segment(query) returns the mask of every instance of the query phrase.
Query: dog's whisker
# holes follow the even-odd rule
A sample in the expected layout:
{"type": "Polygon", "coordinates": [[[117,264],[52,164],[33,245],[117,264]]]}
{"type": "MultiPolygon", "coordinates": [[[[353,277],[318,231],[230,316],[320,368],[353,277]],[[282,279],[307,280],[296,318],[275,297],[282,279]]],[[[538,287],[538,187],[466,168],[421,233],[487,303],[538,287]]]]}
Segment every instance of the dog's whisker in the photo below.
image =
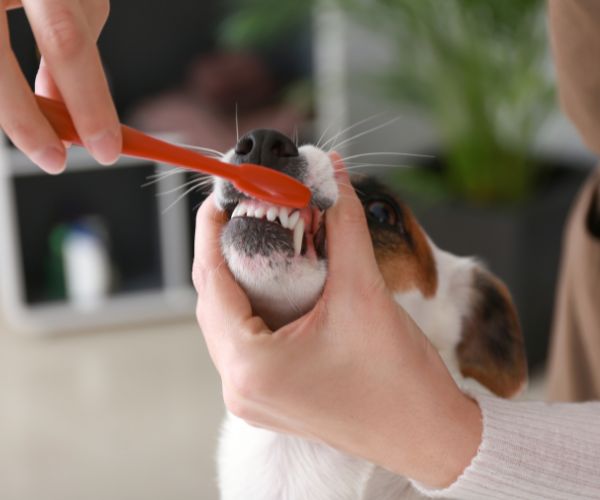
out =
{"type": "Polygon", "coordinates": [[[205,154],[218,158],[222,158],[224,155],[224,153],[215,149],[207,147],[194,145],[183,143],[176,143],[172,142],[172,144],[185,148],[192,150],[203,152],[205,154]]]}
{"type": "Polygon", "coordinates": [[[329,146],[330,151],[335,151],[339,148],[344,148],[350,146],[357,138],[375,131],[379,129],[387,126],[400,118],[399,116],[388,121],[370,128],[366,130],[357,132],[349,137],[345,138],[340,138],[340,140],[334,143],[329,146]]]}
{"type": "Polygon", "coordinates": [[[207,185],[212,184],[214,183],[214,179],[210,176],[202,175],[204,174],[199,174],[199,175],[196,179],[200,184],[207,185]]]}
{"type": "Polygon", "coordinates": [[[322,148],[321,143],[325,138],[326,135],[330,129],[341,115],[339,113],[335,120],[330,121],[330,122],[322,132],[317,141],[315,144],[316,147],[321,148],[322,148]]]}
{"type": "Polygon", "coordinates": [[[314,145],[319,148],[324,150],[324,146],[330,142],[336,140],[339,136],[348,132],[354,128],[364,123],[379,117],[386,112],[381,112],[373,114],[359,121],[352,123],[348,126],[340,131],[336,134],[328,138],[326,142],[321,145],[321,140],[325,140],[326,135],[338,120],[345,114],[340,112],[332,119],[325,129],[321,134],[318,141],[314,145]]]}
{"type": "Polygon", "coordinates": [[[164,177],[170,175],[174,173],[174,170],[165,168],[161,170],[163,171],[157,172],[155,173],[147,176],[147,179],[155,179],[164,177]]]}
{"type": "MultiPolygon", "coordinates": [[[[194,185],[198,188],[204,189],[208,187],[208,186],[212,186],[212,179],[200,179],[196,181],[194,185]]],[[[183,186],[192,185],[192,182],[188,182],[183,185],[183,186]]]]}
{"type": "Polygon", "coordinates": [[[398,116],[383,123],[349,137],[340,142],[334,144],[330,147],[330,151],[335,151],[339,149],[345,149],[352,145],[358,138],[376,131],[392,124],[399,120],[401,117],[398,116]]]}
{"type": "Polygon", "coordinates": [[[346,161],[342,160],[342,163],[346,165],[369,165],[386,166],[393,167],[399,165],[403,165],[396,162],[391,163],[389,162],[384,163],[384,162],[377,163],[371,162],[367,160],[350,160],[346,161]]]}
{"type": "Polygon", "coordinates": [[[166,179],[172,176],[177,174],[181,175],[187,170],[182,168],[176,168],[176,169],[161,173],[148,176],[148,181],[141,185],[142,188],[144,188],[157,184],[166,179]]]}
{"type": "Polygon", "coordinates": [[[366,130],[356,134],[338,143],[331,147],[331,150],[336,150],[345,145],[347,145],[358,138],[363,136],[374,132],[390,125],[398,121],[400,118],[399,116],[385,122],[385,123],[378,125],[366,130]]]}
{"type": "Polygon", "coordinates": [[[373,168],[380,169],[409,169],[414,168],[414,165],[398,165],[376,164],[368,164],[359,164],[353,165],[346,167],[346,171],[365,170],[373,168]]]}
{"type": "Polygon", "coordinates": [[[320,146],[321,149],[325,149],[328,145],[338,139],[342,135],[347,133],[357,127],[363,124],[373,120],[385,114],[387,112],[380,112],[363,119],[351,125],[340,131],[320,146]]]}
{"type": "MultiPolygon", "coordinates": [[[[315,144],[315,146],[323,150],[325,145],[320,143],[325,140],[326,136],[329,131],[334,125],[343,115],[340,111],[330,122],[323,131],[320,136],[318,140],[315,144]]],[[[327,141],[335,140],[336,137],[348,131],[353,127],[357,126],[361,123],[357,122],[357,123],[352,124],[339,132],[333,136],[328,138],[327,141]]],[[[372,119],[377,115],[372,115],[364,120],[372,119]]]]}
{"type": "Polygon", "coordinates": [[[239,126],[238,107],[238,103],[236,100],[235,105],[235,120],[236,140],[236,145],[239,141],[239,126]]]}
{"type": "Polygon", "coordinates": [[[168,190],[157,193],[157,196],[165,196],[172,193],[180,191],[188,186],[193,185],[196,187],[205,187],[208,183],[204,179],[200,180],[196,179],[191,179],[193,180],[188,181],[168,190]]]}
{"type": "Polygon", "coordinates": [[[171,209],[178,203],[186,197],[184,196],[186,196],[192,192],[197,189],[197,186],[192,186],[179,196],[162,211],[163,215],[171,209]]]}
{"type": "Polygon", "coordinates": [[[157,170],[154,174],[149,175],[147,178],[152,179],[166,177],[178,173],[188,170],[183,167],[176,166],[158,165],[157,170]]]}
{"type": "Polygon", "coordinates": [[[435,158],[435,156],[426,154],[416,153],[392,152],[370,152],[368,153],[361,153],[348,156],[343,158],[344,162],[345,161],[353,159],[366,157],[373,156],[398,156],[407,157],[426,158],[430,159],[435,158]]]}

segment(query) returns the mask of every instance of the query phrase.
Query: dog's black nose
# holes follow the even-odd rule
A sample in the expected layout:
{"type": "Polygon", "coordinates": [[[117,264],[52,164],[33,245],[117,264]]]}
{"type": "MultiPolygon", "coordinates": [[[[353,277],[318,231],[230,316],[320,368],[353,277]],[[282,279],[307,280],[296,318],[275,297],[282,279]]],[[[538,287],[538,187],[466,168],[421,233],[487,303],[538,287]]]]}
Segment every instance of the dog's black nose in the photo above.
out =
{"type": "Polygon", "coordinates": [[[299,157],[298,149],[292,140],[280,133],[274,130],[264,129],[255,129],[244,135],[238,142],[235,148],[236,155],[238,155],[240,163],[252,163],[269,167],[281,171],[285,170],[290,158],[299,157]]]}

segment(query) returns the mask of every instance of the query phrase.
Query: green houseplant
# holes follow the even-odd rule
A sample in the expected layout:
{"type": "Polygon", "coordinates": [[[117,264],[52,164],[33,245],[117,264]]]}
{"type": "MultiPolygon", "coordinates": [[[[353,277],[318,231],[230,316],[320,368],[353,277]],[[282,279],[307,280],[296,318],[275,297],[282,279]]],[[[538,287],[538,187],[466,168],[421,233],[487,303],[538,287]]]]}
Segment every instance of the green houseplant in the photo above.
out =
{"type": "Polygon", "coordinates": [[[361,2],[353,2],[355,13],[362,9],[361,17],[393,39],[395,65],[383,78],[388,95],[423,109],[431,118],[441,139],[440,149],[445,161],[441,174],[430,180],[443,186],[450,194],[478,203],[514,202],[524,199],[533,191],[539,170],[529,153],[536,133],[552,107],[553,98],[552,85],[543,66],[547,47],[540,0],[526,0],[493,2],[477,0],[391,0],[380,2],[370,15],[361,2]]]}

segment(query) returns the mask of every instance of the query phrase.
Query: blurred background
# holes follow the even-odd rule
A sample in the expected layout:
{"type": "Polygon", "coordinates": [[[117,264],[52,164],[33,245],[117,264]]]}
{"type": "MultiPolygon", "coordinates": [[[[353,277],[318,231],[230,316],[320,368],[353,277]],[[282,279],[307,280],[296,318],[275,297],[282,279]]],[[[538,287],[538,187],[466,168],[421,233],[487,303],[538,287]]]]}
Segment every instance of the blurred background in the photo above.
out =
{"type": "MultiPolygon", "coordinates": [[[[401,194],[437,245],[460,255],[477,255],[508,284],[520,313],[534,382],[525,397],[544,398],[544,373],[564,221],[572,199],[595,161],[557,107],[543,0],[361,1],[357,0],[282,2],[274,0],[231,0],[224,2],[125,0],[114,3],[99,45],[117,107],[124,122],[184,144],[225,151],[234,145],[237,134],[258,127],[275,128],[303,142],[315,142],[340,151],[353,169],[376,174],[401,194]]],[[[194,213],[204,196],[194,176],[151,163],[124,159],[113,167],[100,167],[83,151],[72,149],[66,174],[56,177],[44,175],[5,140],[0,145],[0,293],[0,499],[216,499],[214,452],[223,410],[219,383],[193,318],[195,301],[190,279],[194,213]]],[[[11,42],[29,82],[34,80],[39,55],[23,12],[9,13],[11,42]]]]}

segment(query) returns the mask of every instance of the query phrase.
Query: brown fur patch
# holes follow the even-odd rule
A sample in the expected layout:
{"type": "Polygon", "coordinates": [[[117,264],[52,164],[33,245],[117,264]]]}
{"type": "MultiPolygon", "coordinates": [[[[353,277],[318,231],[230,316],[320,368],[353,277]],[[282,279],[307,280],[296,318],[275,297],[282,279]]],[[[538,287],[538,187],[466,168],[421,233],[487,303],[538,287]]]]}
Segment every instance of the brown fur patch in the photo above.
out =
{"type": "Polygon", "coordinates": [[[374,178],[360,175],[353,175],[351,181],[365,209],[375,254],[378,264],[388,288],[395,292],[402,292],[417,288],[426,298],[435,295],[438,283],[438,279],[436,265],[430,245],[423,231],[408,207],[401,203],[395,194],[374,178]],[[396,216],[396,222],[392,224],[382,224],[369,218],[369,203],[376,201],[386,203],[396,216]]]}
{"type": "Polygon", "coordinates": [[[476,269],[473,273],[473,297],[469,316],[464,319],[462,339],[457,348],[457,354],[462,375],[475,379],[498,396],[507,397],[515,395],[522,387],[527,377],[527,370],[524,346],[517,314],[506,286],[491,274],[481,269],[476,269]]]}
{"type": "Polygon", "coordinates": [[[403,240],[396,245],[377,245],[377,237],[373,237],[376,258],[387,286],[394,292],[404,292],[416,287],[426,297],[431,297],[436,293],[438,281],[436,265],[431,248],[421,228],[408,208],[404,206],[402,208],[404,225],[410,244],[403,240]]]}

